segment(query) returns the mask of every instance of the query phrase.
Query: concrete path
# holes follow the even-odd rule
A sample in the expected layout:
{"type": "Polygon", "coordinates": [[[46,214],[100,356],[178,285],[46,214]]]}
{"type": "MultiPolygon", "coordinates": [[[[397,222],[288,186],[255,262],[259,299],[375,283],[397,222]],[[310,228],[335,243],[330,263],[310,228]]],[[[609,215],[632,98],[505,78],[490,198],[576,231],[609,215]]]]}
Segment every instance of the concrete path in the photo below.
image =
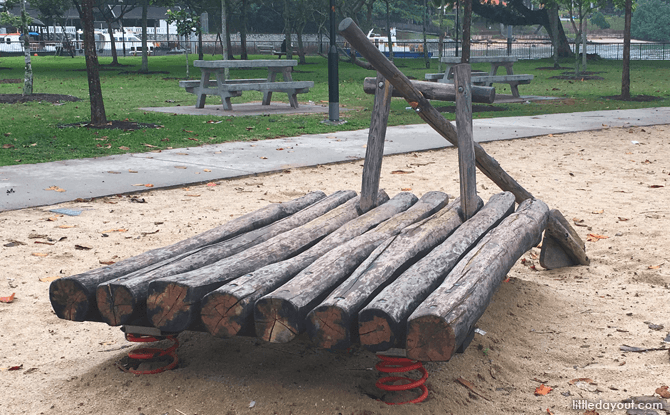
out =
{"type": "MultiPolygon", "coordinates": [[[[37,164],[0,167],[0,211],[55,204],[82,198],[91,198],[146,190],[143,184],[153,184],[154,188],[165,188],[282,170],[290,168],[354,160],[364,158],[368,130],[347,131],[253,142],[237,142],[162,151],[158,153],[125,154],[93,159],[71,160],[37,164]],[[53,186],[66,191],[45,190],[53,186]]],[[[605,127],[640,126],[670,124],[670,107],[629,110],[618,110],[474,120],[474,137],[477,142],[485,142],[600,129],[605,127]]],[[[444,148],[452,146],[426,124],[390,127],[386,133],[385,155],[444,148]]]]}

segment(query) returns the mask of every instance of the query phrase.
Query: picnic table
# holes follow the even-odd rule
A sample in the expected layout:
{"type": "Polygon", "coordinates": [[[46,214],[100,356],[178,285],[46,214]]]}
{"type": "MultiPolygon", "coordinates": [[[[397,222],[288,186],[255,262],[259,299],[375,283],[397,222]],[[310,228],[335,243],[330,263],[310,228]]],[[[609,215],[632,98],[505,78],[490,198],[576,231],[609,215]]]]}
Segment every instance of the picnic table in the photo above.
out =
{"type": "MultiPolygon", "coordinates": [[[[471,79],[472,84],[477,85],[490,86],[494,83],[505,83],[509,84],[513,96],[519,98],[520,96],[518,89],[518,84],[529,84],[534,77],[532,74],[514,74],[513,69],[513,65],[518,59],[513,56],[474,56],[470,57],[470,64],[483,63],[490,63],[490,68],[488,72],[478,71],[473,71],[471,79]],[[506,75],[497,75],[497,72],[500,67],[506,68],[506,75]]],[[[445,83],[453,83],[453,66],[461,63],[461,57],[442,57],[441,62],[446,63],[446,68],[444,73],[434,74],[425,74],[427,80],[445,83]]]]}
{"type": "Polygon", "coordinates": [[[263,93],[262,105],[270,105],[273,92],[287,93],[291,107],[298,108],[297,93],[307,93],[314,85],[313,81],[292,81],[292,67],[297,66],[297,60],[216,60],[210,61],[196,60],[193,65],[201,69],[201,80],[180,81],[179,85],[197,96],[195,108],[204,108],[206,95],[217,95],[221,97],[224,110],[232,110],[230,98],[241,95],[243,91],[259,91],[263,93]],[[225,69],[255,69],[257,68],[267,68],[268,72],[267,78],[247,79],[225,79],[225,69]],[[277,81],[277,74],[282,74],[283,81],[277,81]],[[210,79],[213,74],[215,79],[210,79]]]}

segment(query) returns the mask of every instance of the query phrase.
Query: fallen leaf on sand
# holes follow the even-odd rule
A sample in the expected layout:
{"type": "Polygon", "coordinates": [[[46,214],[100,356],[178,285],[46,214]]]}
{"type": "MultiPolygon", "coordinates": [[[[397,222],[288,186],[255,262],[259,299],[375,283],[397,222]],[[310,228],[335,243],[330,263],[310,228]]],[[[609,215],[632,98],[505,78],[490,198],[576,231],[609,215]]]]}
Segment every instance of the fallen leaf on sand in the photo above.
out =
{"type": "Polygon", "coordinates": [[[205,169],[202,171],[207,172],[211,172],[211,170],[209,169],[205,169]]]}
{"type": "Polygon", "coordinates": [[[33,253],[30,255],[40,257],[44,257],[48,256],[48,253],[43,253],[35,252],[37,253],[33,253]]]}
{"type": "Polygon", "coordinates": [[[121,228],[119,229],[112,229],[100,232],[103,233],[119,232],[123,233],[129,231],[126,229],[121,228]]]}
{"type": "Polygon", "coordinates": [[[618,220],[621,221],[627,221],[630,219],[628,218],[618,217],[618,220]]]}
{"type": "Polygon", "coordinates": [[[553,390],[552,388],[547,386],[543,384],[536,388],[534,394],[537,396],[542,396],[546,395],[553,390]]]}
{"type": "Polygon", "coordinates": [[[667,386],[661,386],[655,390],[655,393],[666,399],[670,398],[670,394],[669,387],[667,386]]]}
{"type": "Polygon", "coordinates": [[[648,187],[653,188],[661,188],[665,186],[661,185],[651,185],[648,187]]]}
{"type": "Polygon", "coordinates": [[[392,174],[410,174],[415,172],[413,171],[396,170],[395,170],[390,173],[392,174]]]}
{"type": "Polygon", "coordinates": [[[604,211],[602,208],[601,210],[593,211],[591,212],[594,214],[600,214],[604,213],[604,211]]]}
{"type": "Polygon", "coordinates": [[[85,246],[79,245],[75,245],[75,249],[78,250],[88,250],[92,249],[92,248],[85,246]]]}
{"type": "Polygon", "coordinates": [[[13,293],[10,296],[6,297],[0,297],[0,302],[7,303],[12,303],[15,297],[15,293],[13,293]]]}
{"type": "Polygon", "coordinates": [[[200,197],[200,195],[198,194],[187,194],[184,196],[195,197],[200,197]]]}
{"type": "Polygon", "coordinates": [[[460,377],[454,380],[467,388],[475,394],[479,396],[488,401],[490,401],[483,393],[479,391],[477,387],[471,382],[461,377],[460,377]]]}
{"type": "Polygon", "coordinates": [[[653,266],[649,266],[648,269],[660,269],[661,265],[651,265],[653,266]]]}
{"type": "Polygon", "coordinates": [[[211,187],[217,186],[216,185],[216,183],[210,182],[211,183],[207,183],[206,186],[211,187]]]}
{"type": "Polygon", "coordinates": [[[17,240],[10,240],[9,243],[2,245],[5,247],[12,247],[21,245],[25,245],[27,244],[17,240]]]}
{"type": "Polygon", "coordinates": [[[109,260],[111,261],[105,261],[99,260],[99,263],[105,265],[111,265],[115,263],[116,262],[109,260]]]}
{"type": "Polygon", "coordinates": [[[74,225],[59,225],[58,228],[63,229],[73,228],[76,226],[74,225]]]}
{"type": "Polygon", "coordinates": [[[401,191],[410,191],[413,189],[411,188],[401,188],[401,191]]]}
{"type": "Polygon", "coordinates": [[[42,282],[51,282],[61,278],[63,276],[59,275],[55,275],[57,276],[45,277],[39,278],[39,281],[42,282]]]}
{"type": "Polygon", "coordinates": [[[591,233],[587,235],[587,241],[594,242],[596,242],[601,239],[607,239],[610,237],[591,233]]]}
{"type": "Polygon", "coordinates": [[[13,366],[8,369],[10,371],[14,371],[19,370],[23,368],[23,364],[22,364],[18,366],[13,366]]]}
{"type": "Polygon", "coordinates": [[[267,159],[267,157],[263,156],[261,156],[260,159],[267,159]]]}

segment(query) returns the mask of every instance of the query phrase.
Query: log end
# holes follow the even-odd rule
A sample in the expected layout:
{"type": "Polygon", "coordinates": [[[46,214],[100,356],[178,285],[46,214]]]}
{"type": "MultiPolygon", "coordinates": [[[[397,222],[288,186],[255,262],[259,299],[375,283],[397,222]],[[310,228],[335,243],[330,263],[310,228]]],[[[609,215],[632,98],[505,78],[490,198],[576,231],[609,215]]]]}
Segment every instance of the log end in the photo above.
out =
{"type": "Polygon", "coordinates": [[[340,308],[332,305],[327,306],[320,306],[310,312],[307,319],[307,331],[311,340],[316,346],[327,349],[336,350],[340,350],[345,349],[351,345],[351,334],[348,328],[350,325],[350,319],[346,312],[340,308]]]}
{"type": "Polygon", "coordinates": [[[131,292],[125,287],[113,286],[109,284],[101,284],[96,290],[96,298],[99,310],[103,321],[112,326],[118,326],[126,323],[130,320],[135,308],[135,302],[131,292]]]}
{"type": "Polygon", "coordinates": [[[256,303],[254,313],[256,336],[270,343],[286,343],[292,340],[300,334],[300,328],[298,325],[301,320],[298,310],[288,301],[278,298],[267,297],[261,299],[256,303]]]}
{"type": "Polygon", "coordinates": [[[338,27],[338,32],[342,32],[349,28],[354,22],[353,21],[351,18],[348,17],[343,20],[340,23],[338,27]]]}
{"type": "Polygon", "coordinates": [[[391,319],[384,313],[378,310],[364,310],[359,313],[358,331],[361,345],[374,352],[383,351],[387,350],[395,346],[397,337],[392,327],[391,319]]]}
{"type": "Polygon", "coordinates": [[[456,344],[454,332],[452,328],[439,316],[425,315],[412,320],[408,322],[406,346],[408,358],[421,361],[448,361],[454,353],[456,344]]]}
{"type": "Polygon", "coordinates": [[[235,336],[240,331],[245,319],[241,317],[243,313],[244,309],[238,298],[228,293],[220,294],[222,293],[213,292],[205,296],[203,300],[201,312],[201,319],[207,331],[215,337],[228,338],[235,336]]]}
{"type": "Polygon", "coordinates": [[[149,288],[149,292],[147,298],[147,316],[149,320],[155,327],[167,332],[179,332],[187,329],[192,320],[192,313],[193,305],[184,300],[188,294],[188,287],[175,283],[152,282],[149,288]]]}
{"type": "Polygon", "coordinates": [[[77,281],[73,279],[64,278],[51,282],[49,290],[50,301],[57,316],[62,319],[74,321],[83,321],[85,320],[91,306],[95,307],[95,304],[91,304],[88,297],[88,290],[77,281]]]}

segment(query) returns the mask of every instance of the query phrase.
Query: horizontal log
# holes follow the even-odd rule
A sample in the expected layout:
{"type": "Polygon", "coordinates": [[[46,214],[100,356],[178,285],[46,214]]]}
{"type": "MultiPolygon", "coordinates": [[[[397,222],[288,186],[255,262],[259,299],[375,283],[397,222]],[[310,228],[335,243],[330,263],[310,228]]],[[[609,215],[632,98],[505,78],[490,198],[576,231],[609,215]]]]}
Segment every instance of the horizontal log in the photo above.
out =
{"type": "Polygon", "coordinates": [[[371,351],[382,351],[394,347],[404,347],[405,341],[407,319],[420,303],[443,282],[445,278],[462,257],[474,247],[485,234],[500,224],[503,219],[514,212],[514,197],[509,191],[494,195],[474,216],[459,227],[448,239],[411,267],[370,301],[358,314],[358,329],[361,334],[360,343],[371,351]]]}
{"type": "Polygon", "coordinates": [[[201,299],[208,293],[228,282],[241,276],[275,262],[283,261],[308,249],[321,239],[351,220],[359,216],[359,197],[355,197],[340,206],[325,213],[311,221],[274,237],[237,254],[201,268],[192,271],[155,280],[150,283],[147,298],[147,315],[154,326],[164,331],[184,331],[199,318],[201,299]]]}
{"type": "Polygon", "coordinates": [[[98,285],[110,280],[136,271],[187,252],[231,238],[235,236],[264,226],[291,215],[308,206],[326,197],[325,193],[317,191],[287,202],[269,205],[258,210],[244,215],[215,228],[169,246],[151,250],[135,256],[120,261],[110,266],[99,268],[52,282],[49,289],[50,300],[53,308],[59,318],[76,321],[99,320],[99,315],[96,303],[95,292],[98,285]]]}
{"type": "Polygon", "coordinates": [[[378,246],[391,244],[394,236],[405,228],[431,215],[446,203],[447,195],[439,192],[430,192],[411,208],[404,212],[393,217],[372,231],[362,235],[330,251],[301,272],[294,278],[257,301],[254,310],[254,319],[257,336],[269,342],[288,342],[305,330],[305,318],[308,312],[322,301],[332,289],[347,278],[378,246]]]}
{"type": "Polygon", "coordinates": [[[216,337],[231,337],[246,329],[253,329],[253,309],[255,301],[267,294],[286,282],[326,253],[360,235],[395,215],[405,211],[417,202],[417,197],[407,192],[400,193],[387,202],[381,196],[388,197],[384,191],[379,190],[377,200],[377,207],[344,225],[308,250],[292,258],[269,265],[245,275],[226,284],[206,295],[202,300],[201,319],[209,332],[216,337]]]}
{"type": "Polygon", "coordinates": [[[355,193],[351,191],[339,191],[301,210],[290,216],[274,222],[266,226],[237,236],[233,238],[192,251],[143,269],[131,274],[105,282],[97,287],[96,296],[98,306],[102,320],[113,326],[121,325],[145,312],[146,298],[148,287],[151,281],[158,279],[191,271],[200,268],[236,254],[276,236],[306,223],[318,217],[354,197],[355,193]]]}
{"type": "Polygon", "coordinates": [[[521,203],[517,211],[508,217],[496,228],[490,232],[456,265],[443,282],[410,316],[408,320],[406,346],[408,358],[423,361],[448,361],[468,335],[489,304],[493,294],[514,264],[523,253],[532,248],[546,227],[549,210],[545,203],[539,200],[528,200],[521,203]]]}
{"type": "MultiPolygon", "coordinates": [[[[378,248],[342,283],[322,302],[307,315],[307,331],[313,343],[319,347],[330,349],[345,349],[358,339],[358,312],[365,304],[405,270],[442,242],[463,223],[459,212],[460,200],[457,200],[417,226],[404,230],[384,249],[378,248]]],[[[479,207],[483,204],[478,197],[479,207]]],[[[367,333],[361,330],[362,336],[367,333]]]]}
{"type": "Polygon", "coordinates": [[[568,266],[579,265],[590,265],[590,260],[585,252],[585,246],[583,241],[562,214],[557,210],[554,209],[550,211],[547,227],[545,234],[540,257],[540,264],[547,269],[554,269],[568,266]]]}
{"type": "MultiPolygon", "coordinates": [[[[425,98],[431,100],[448,101],[455,102],[456,92],[455,85],[451,84],[423,81],[411,80],[411,84],[422,93],[425,98]]],[[[495,87],[475,86],[471,86],[472,102],[491,104],[495,101],[495,87]]],[[[364,92],[368,94],[374,94],[377,88],[375,77],[366,77],[363,84],[364,92]]],[[[393,97],[404,97],[401,92],[393,91],[393,97]]]]}

